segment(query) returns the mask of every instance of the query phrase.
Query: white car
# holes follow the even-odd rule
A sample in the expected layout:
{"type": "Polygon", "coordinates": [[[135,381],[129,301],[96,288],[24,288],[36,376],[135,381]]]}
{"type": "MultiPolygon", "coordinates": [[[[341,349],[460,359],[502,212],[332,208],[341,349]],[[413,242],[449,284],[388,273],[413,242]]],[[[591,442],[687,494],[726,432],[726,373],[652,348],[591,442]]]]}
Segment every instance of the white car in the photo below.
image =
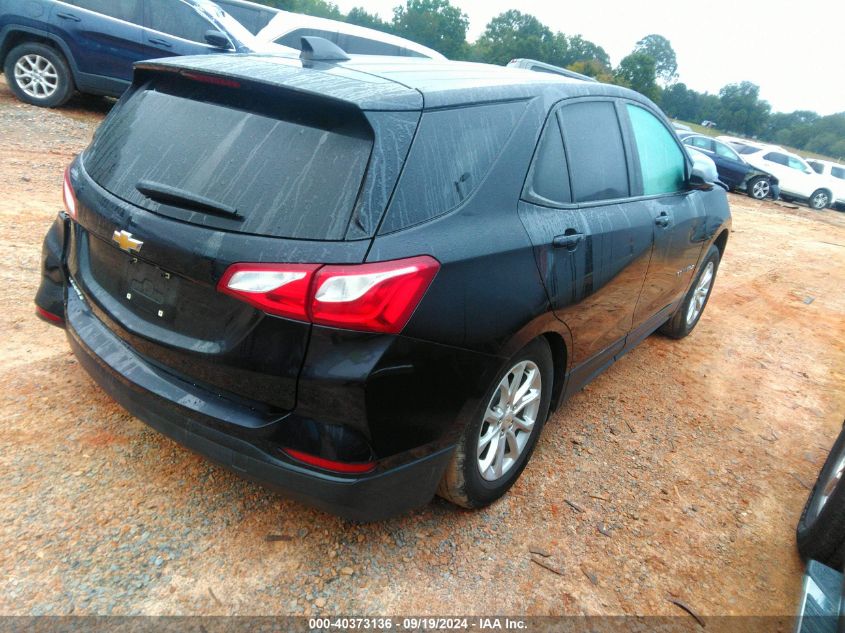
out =
{"type": "Polygon", "coordinates": [[[778,146],[761,144],[731,137],[720,136],[716,139],[732,145],[750,165],[774,175],[779,180],[781,197],[804,201],[813,209],[820,210],[829,206],[834,202],[833,188],[828,179],[816,173],[803,158],[778,146]]]}
{"type": "Polygon", "coordinates": [[[371,29],[333,20],[284,11],[280,11],[258,34],[257,39],[300,50],[302,36],[311,36],[322,37],[339,46],[346,54],[400,56],[426,58],[444,60],[444,56],[436,51],[406,39],[371,29]]]}
{"type": "Polygon", "coordinates": [[[807,163],[819,174],[828,179],[833,191],[833,204],[845,205],[845,165],[819,159],[807,159],[807,163]]]}

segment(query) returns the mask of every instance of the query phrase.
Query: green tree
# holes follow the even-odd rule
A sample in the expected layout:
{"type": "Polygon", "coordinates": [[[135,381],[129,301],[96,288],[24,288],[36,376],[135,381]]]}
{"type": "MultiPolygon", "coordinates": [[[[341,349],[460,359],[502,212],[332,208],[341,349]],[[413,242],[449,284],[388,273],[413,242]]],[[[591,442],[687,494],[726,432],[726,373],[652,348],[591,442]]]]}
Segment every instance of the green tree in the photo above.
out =
{"type": "Polygon", "coordinates": [[[604,83],[613,83],[614,78],[611,70],[595,59],[589,59],[572,63],[567,68],[574,71],[594,78],[598,81],[604,83]]]}
{"type": "Polygon", "coordinates": [[[314,16],[340,20],[344,19],[340,9],[334,3],[323,0],[264,0],[263,4],[287,11],[306,14],[314,16]]]}
{"type": "Polygon", "coordinates": [[[623,58],[614,74],[615,81],[636,91],[655,101],[659,98],[660,91],[655,81],[655,72],[656,64],[654,59],[649,54],[634,52],[623,58]]]}
{"type": "Polygon", "coordinates": [[[634,51],[636,53],[644,53],[652,57],[655,62],[655,67],[656,77],[668,85],[677,78],[677,70],[678,66],[675,52],[672,47],[670,41],[663,36],[656,34],[650,34],[637,42],[634,51]]]}
{"type": "Polygon", "coordinates": [[[484,60],[489,63],[503,65],[516,58],[529,58],[554,63],[551,58],[555,37],[550,29],[544,25],[535,17],[516,10],[510,10],[493,18],[476,44],[477,51],[484,60]]]}
{"type": "Polygon", "coordinates": [[[447,0],[407,0],[405,6],[398,6],[394,9],[393,30],[396,34],[434,49],[451,58],[459,58],[466,54],[466,35],[469,22],[467,15],[447,0]]]}
{"type": "Polygon", "coordinates": [[[744,81],[738,84],[729,84],[722,88],[719,93],[720,103],[720,109],[717,120],[719,128],[748,136],[754,136],[765,128],[771,109],[768,103],[759,99],[759,87],[748,81],[744,81]]]}
{"type": "Polygon", "coordinates": [[[562,65],[568,66],[577,62],[592,61],[597,61],[607,72],[611,67],[610,58],[606,51],[600,46],[590,41],[585,39],[579,34],[567,38],[567,44],[566,57],[562,65]]]}
{"type": "Polygon", "coordinates": [[[391,24],[383,20],[376,14],[372,14],[368,12],[362,7],[353,7],[345,17],[345,21],[348,23],[385,32],[392,32],[392,28],[391,24]]]}

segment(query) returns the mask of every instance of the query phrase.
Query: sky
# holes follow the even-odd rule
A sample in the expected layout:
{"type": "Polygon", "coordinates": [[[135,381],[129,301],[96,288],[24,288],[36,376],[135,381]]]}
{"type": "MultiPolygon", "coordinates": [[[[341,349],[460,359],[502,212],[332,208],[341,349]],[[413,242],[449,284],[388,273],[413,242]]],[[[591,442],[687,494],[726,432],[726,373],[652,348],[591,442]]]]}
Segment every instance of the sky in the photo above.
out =
{"type": "MultiPolygon", "coordinates": [[[[762,99],[769,101],[774,111],[813,110],[823,115],[845,111],[845,0],[712,0],[693,2],[686,0],[588,0],[584,1],[550,0],[452,0],[470,19],[468,40],[475,41],[492,17],[512,8],[534,15],[552,30],[571,35],[579,34],[605,48],[615,65],[634,48],[637,41],[647,34],[658,33],[669,39],[677,55],[680,81],[700,92],[716,93],[726,84],[748,80],[760,86],[762,99]]],[[[393,18],[392,8],[405,0],[332,0],[344,13],[358,5],[387,19],[393,18]]]]}

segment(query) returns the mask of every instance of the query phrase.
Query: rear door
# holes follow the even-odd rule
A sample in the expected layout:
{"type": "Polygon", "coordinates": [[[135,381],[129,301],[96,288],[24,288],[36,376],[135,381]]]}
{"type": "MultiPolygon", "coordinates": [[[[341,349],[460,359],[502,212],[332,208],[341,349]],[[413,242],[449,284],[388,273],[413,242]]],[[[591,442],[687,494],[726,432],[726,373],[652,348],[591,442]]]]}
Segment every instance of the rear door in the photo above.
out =
{"type": "Polygon", "coordinates": [[[199,13],[190,5],[180,0],[145,0],[144,33],[143,42],[148,58],[204,54],[220,52],[220,50],[208,44],[205,39],[206,32],[210,30],[219,30],[213,23],[199,13]]]}
{"type": "Polygon", "coordinates": [[[562,106],[550,116],[538,147],[520,207],[520,215],[534,245],[537,262],[555,313],[570,328],[573,338],[573,366],[580,382],[609,362],[622,345],[631,328],[634,311],[648,267],[653,241],[653,220],[647,208],[631,200],[632,181],[627,170],[628,161],[616,105],[613,100],[576,100],[562,106]]]}
{"type": "Polygon", "coordinates": [[[715,140],[713,142],[715,151],[717,164],[720,177],[729,187],[736,188],[744,182],[748,171],[748,166],[734,150],[727,145],[715,140]]]}
{"type": "Polygon", "coordinates": [[[639,196],[638,206],[648,211],[655,233],[653,253],[634,317],[634,326],[641,328],[641,334],[648,334],[665,320],[690,283],[706,237],[705,212],[700,192],[689,190],[687,186],[687,161],[686,154],[676,140],[675,136],[660,118],[640,104],[627,103],[624,109],[631,142],[634,148],[634,166],[637,177],[636,192],[639,196]]]}
{"type": "Polygon", "coordinates": [[[147,57],[142,44],[142,0],[65,0],[55,3],[51,17],[51,25],[57,30],[69,47],[80,72],[91,75],[97,75],[125,82],[131,81],[133,63],[147,57]]]}

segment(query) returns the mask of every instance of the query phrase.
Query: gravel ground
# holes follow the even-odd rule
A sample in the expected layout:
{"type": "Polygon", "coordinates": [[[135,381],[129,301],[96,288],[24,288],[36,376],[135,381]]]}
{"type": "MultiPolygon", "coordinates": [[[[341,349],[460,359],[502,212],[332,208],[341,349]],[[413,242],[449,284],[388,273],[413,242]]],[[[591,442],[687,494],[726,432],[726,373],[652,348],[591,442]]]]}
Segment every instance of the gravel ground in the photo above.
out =
{"type": "Polygon", "coordinates": [[[735,228],[709,307],[695,333],[680,343],[653,335],[550,418],[531,463],[506,499],[483,511],[466,512],[439,500],[410,515],[373,525],[351,524],[290,502],[215,466],[152,431],[117,406],[94,385],[70,354],[63,332],[34,319],[32,302],[39,280],[40,241],[59,206],[64,165],[85,146],[110,103],[99,99],[76,100],[60,111],[46,111],[19,104],[0,79],[0,274],[0,383],[0,479],[0,614],[457,614],[594,614],[684,615],[670,600],[680,600],[704,616],[727,614],[789,614],[795,611],[802,567],[795,551],[793,530],[809,487],[842,423],[845,406],[845,214],[793,209],[731,195],[735,228]]]}

